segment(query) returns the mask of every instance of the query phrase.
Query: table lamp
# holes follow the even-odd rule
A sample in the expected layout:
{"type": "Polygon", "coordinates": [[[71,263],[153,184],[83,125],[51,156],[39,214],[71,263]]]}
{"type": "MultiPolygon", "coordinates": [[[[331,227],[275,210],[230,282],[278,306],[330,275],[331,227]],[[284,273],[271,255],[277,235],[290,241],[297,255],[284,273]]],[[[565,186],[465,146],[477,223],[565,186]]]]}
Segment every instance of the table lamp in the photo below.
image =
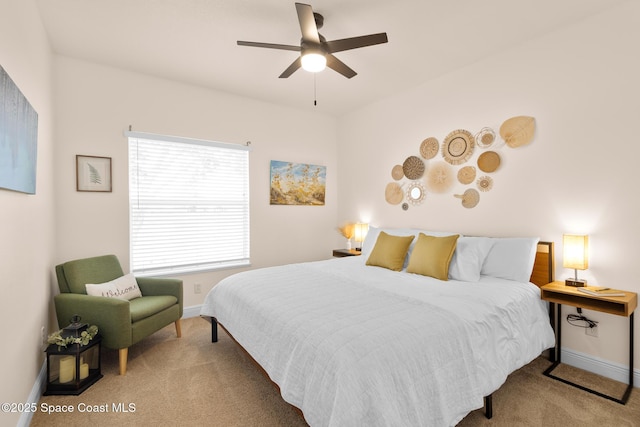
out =
{"type": "Polygon", "coordinates": [[[358,224],[354,224],[354,239],[356,243],[356,250],[361,252],[362,248],[362,243],[364,240],[369,228],[368,224],[364,223],[356,223],[358,224]]]}
{"type": "Polygon", "coordinates": [[[588,235],[573,235],[565,234],[563,237],[563,267],[574,269],[574,278],[565,279],[566,286],[583,287],[586,285],[586,280],[578,279],[577,270],[586,270],[588,267],[588,235]]]}

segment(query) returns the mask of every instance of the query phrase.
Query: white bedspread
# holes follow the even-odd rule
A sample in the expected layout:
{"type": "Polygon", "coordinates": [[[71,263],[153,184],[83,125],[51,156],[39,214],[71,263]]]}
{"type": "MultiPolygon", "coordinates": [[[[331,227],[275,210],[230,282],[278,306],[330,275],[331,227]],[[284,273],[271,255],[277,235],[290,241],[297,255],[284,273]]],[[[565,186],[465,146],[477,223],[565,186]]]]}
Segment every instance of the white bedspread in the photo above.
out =
{"type": "Polygon", "coordinates": [[[497,390],[511,372],[525,365],[555,343],[545,306],[535,285],[485,277],[477,283],[451,281],[443,282],[422,276],[367,266],[357,257],[267,268],[240,273],[222,280],[207,296],[200,315],[215,317],[252,356],[280,388],[283,398],[303,411],[306,421],[312,426],[455,426],[468,412],[483,407],[483,397],[497,390]]]}

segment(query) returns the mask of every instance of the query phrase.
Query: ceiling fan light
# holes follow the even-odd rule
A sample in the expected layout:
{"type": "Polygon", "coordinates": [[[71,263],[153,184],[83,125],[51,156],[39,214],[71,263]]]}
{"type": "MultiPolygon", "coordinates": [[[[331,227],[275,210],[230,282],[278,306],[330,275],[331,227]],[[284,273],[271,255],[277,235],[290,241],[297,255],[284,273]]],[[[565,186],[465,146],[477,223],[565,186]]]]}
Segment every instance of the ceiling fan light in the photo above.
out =
{"type": "Polygon", "coordinates": [[[309,72],[319,72],[325,69],[326,65],[326,57],[320,53],[310,52],[302,55],[301,60],[302,68],[309,72]]]}

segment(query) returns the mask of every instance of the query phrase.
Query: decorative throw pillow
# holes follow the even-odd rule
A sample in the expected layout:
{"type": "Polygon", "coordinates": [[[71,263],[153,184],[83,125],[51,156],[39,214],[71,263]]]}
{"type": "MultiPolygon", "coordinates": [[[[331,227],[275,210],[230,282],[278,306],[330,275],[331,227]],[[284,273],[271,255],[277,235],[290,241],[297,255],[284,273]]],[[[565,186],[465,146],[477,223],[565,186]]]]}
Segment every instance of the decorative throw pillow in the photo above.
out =
{"type": "Polygon", "coordinates": [[[413,249],[407,268],[407,272],[433,277],[440,280],[448,281],[448,272],[450,263],[454,253],[459,235],[453,235],[445,237],[440,237],[430,236],[420,233],[417,241],[413,249]]]}
{"type": "Polygon", "coordinates": [[[88,295],[93,296],[111,297],[126,300],[131,300],[142,296],[141,292],[134,276],[130,273],[114,280],[100,284],[86,284],[86,291],[88,295]]]}
{"type": "Polygon", "coordinates": [[[380,231],[375,244],[366,262],[367,265],[383,267],[391,270],[398,271],[402,270],[405,258],[409,247],[415,236],[398,236],[390,235],[382,231],[380,231]]]}
{"type": "MultiPolygon", "coordinates": [[[[457,233],[450,232],[434,231],[422,229],[410,228],[379,228],[370,226],[368,232],[362,245],[362,250],[361,255],[363,259],[367,259],[371,253],[376,242],[379,234],[382,231],[390,235],[397,236],[409,236],[413,235],[414,239],[409,247],[406,258],[410,258],[414,246],[420,233],[433,236],[442,237],[452,235],[457,233]]],[[[404,269],[408,261],[405,259],[404,269]]]]}

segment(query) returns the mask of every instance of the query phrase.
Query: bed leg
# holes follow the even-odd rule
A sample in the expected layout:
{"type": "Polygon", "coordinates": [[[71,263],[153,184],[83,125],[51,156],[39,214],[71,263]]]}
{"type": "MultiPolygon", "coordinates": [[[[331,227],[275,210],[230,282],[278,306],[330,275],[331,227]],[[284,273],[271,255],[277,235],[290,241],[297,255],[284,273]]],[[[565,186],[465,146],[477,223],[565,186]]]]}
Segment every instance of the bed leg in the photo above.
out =
{"type": "Polygon", "coordinates": [[[218,327],[217,329],[218,323],[216,319],[212,317],[211,320],[211,339],[214,343],[218,341],[218,327]]]}
{"type": "Polygon", "coordinates": [[[484,399],[485,415],[487,419],[491,419],[493,415],[492,406],[492,393],[491,395],[485,396],[484,399]]]}

